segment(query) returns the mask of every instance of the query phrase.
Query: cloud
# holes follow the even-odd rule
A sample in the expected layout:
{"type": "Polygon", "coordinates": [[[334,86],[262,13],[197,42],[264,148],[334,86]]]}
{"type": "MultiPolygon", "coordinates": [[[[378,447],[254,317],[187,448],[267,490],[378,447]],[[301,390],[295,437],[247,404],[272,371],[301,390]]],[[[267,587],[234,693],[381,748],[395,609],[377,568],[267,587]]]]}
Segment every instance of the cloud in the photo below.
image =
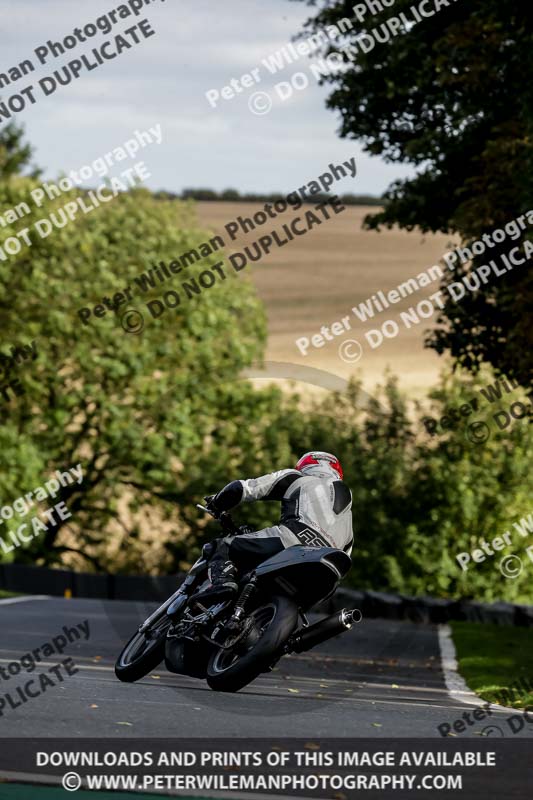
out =
{"type": "MultiPolygon", "coordinates": [[[[37,148],[37,160],[50,177],[88,162],[130,136],[133,130],[161,123],[164,131],[164,144],[145,155],[152,177],[148,185],[177,192],[186,186],[234,187],[244,191],[291,190],[294,185],[322,170],[329,162],[357,156],[360,174],[341,191],[380,193],[394,179],[411,173],[404,167],[393,166],[363,154],[358,144],[337,138],[338,119],[324,107],[328,91],[311,78],[308,88],[282,103],[274,91],[274,85],[297,71],[308,72],[305,58],[273,77],[260,63],[270,53],[286,45],[300,29],[309,12],[305,4],[279,0],[233,0],[230,6],[208,0],[187,0],[151,3],[140,17],[120,20],[108,36],[100,35],[41,67],[34,57],[34,49],[50,40],[62,42],[66,35],[121,5],[115,0],[94,0],[88,5],[65,0],[4,0],[3,28],[0,40],[1,73],[28,57],[35,61],[36,71],[25,80],[36,85],[38,80],[146,17],[157,34],[90,72],[86,72],[47,98],[40,95],[37,104],[16,116],[27,125],[27,136],[37,148]],[[260,83],[211,109],[205,97],[206,90],[222,87],[259,67],[260,83]],[[274,100],[270,114],[254,117],[247,104],[254,90],[266,90],[274,100]]],[[[2,90],[2,99],[23,86],[22,82],[2,90]]]]}

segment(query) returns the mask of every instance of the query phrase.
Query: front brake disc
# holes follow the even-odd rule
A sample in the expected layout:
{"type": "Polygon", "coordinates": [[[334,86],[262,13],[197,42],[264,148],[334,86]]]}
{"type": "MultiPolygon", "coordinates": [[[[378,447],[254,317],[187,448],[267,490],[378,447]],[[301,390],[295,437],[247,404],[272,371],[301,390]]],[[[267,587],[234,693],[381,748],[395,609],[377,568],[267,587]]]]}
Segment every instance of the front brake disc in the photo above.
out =
{"type": "Polygon", "coordinates": [[[254,626],[255,620],[251,617],[247,617],[244,621],[240,630],[232,635],[231,634],[226,638],[221,646],[224,649],[232,649],[240,642],[251,633],[254,626]]]}

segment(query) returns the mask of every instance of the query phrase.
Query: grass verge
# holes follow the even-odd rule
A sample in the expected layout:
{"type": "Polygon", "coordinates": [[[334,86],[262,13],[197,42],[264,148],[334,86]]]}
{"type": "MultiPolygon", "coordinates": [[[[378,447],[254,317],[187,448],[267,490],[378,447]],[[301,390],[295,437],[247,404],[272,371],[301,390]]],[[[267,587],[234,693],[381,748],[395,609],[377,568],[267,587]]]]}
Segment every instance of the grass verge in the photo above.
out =
{"type": "Polygon", "coordinates": [[[471,690],[487,701],[519,709],[533,709],[533,634],[531,629],[507,626],[488,625],[464,622],[450,622],[456,651],[459,671],[471,690]]]}

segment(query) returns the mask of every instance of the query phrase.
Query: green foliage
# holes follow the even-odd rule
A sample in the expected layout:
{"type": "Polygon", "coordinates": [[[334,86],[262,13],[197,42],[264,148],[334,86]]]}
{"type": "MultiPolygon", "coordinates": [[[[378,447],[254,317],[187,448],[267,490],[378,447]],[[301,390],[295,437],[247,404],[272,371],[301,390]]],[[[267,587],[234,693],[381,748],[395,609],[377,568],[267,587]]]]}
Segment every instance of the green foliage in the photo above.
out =
{"type": "MultiPolygon", "coordinates": [[[[173,259],[208,238],[197,228],[190,205],[156,202],[147,191],[138,189],[119,197],[43,239],[32,230],[33,245],[0,264],[0,317],[2,321],[2,352],[9,353],[9,346],[36,340],[39,357],[20,366],[17,372],[26,393],[3,405],[3,424],[0,428],[0,489],[3,505],[41,484],[48,473],[82,462],[86,476],[82,486],[66,486],[58,499],[65,501],[75,520],[49,530],[17,552],[17,560],[59,563],[65,552],[81,553],[98,568],[114,567],[106,558],[106,540],[121,523],[126,541],[140,506],[154,507],[178,529],[184,530],[175,504],[191,503],[189,488],[197,475],[209,486],[213,467],[218,479],[224,464],[211,464],[208,441],[232,421],[235,447],[239,430],[250,416],[253,399],[246,384],[234,383],[241,369],[260,358],[265,337],[265,317],[249,283],[229,272],[227,279],[154,321],[145,310],[146,326],[141,336],[125,334],[114,312],[83,326],[76,312],[82,306],[91,306],[134,282],[133,277],[154,262],[173,259]]],[[[27,199],[34,182],[19,178],[0,187],[0,208],[7,208],[27,199]]],[[[13,228],[27,227],[76,196],[74,192],[33,211],[13,228]]],[[[116,555],[118,565],[141,568],[148,562],[140,546],[131,561],[116,555]]],[[[214,255],[185,270],[188,279],[219,259],[214,255]]],[[[0,230],[0,244],[15,231],[9,227],[0,230]]],[[[143,296],[144,301],[163,292],[161,288],[143,296]]],[[[17,527],[12,520],[2,529],[17,527]]]]}
{"type": "MultiPolygon", "coordinates": [[[[29,167],[33,154],[33,148],[28,144],[23,142],[24,129],[13,123],[9,123],[1,128],[0,133],[0,178],[3,180],[9,179],[11,176],[20,174],[29,167]]],[[[31,170],[32,177],[38,177],[41,171],[34,167],[31,170]]]]}
{"type": "MultiPolygon", "coordinates": [[[[378,30],[383,40],[386,21],[403,13],[410,19],[411,0],[396,0],[394,6],[367,16],[343,37],[324,46],[325,53],[338,52],[346,44],[353,48],[343,57],[350,69],[323,78],[334,87],[326,105],[341,116],[340,136],[361,140],[367,152],[395,163],[409,163],[418,169],[415,177],[395,182],[384,195],[385,209],[366,218],[369,228],[398,225],[404,228],[457,233],[466,241],[478,239],[533,208],[533,74],[532,39],[533,9],[530,3],[516,3],[511,0],[474,0],[451,3],[420,23],[366,52],[357,49],[356,37],[378,30]]],[[[430,342],[440,352],[449,351],[456,362],[474,370],[483,362],[529,386],[531,378],[531,327],[528,320],[533,294],[531,274],[525,268],[508,273],[461,304],[449,303],[439,320],[444,324],[430,342]]],[[[352,0],[309,0],[320,9],[306,25],[315,34],[345,17],[352,18],[352,0]]],[[[508,242],[489,251],[491,258],[512,248],[508,242]]],[[[465,268],[445,275],[448,282],[459,280],[465,268]]],[[[487,261],[486,255],[475,260],[475,267],[487,261]]]]}
{"type": "MultiPolygon", "coordinates": [[[[357,587],[395,591],[413,595],[462,596],[492,601],[503,598],[515,602],[533,601],[527,555],[523,572],[516,580],[504,579],[497,566],[502,556],[515,550],[503,550],[499,557],[474,565],[464,574],[454,557],[460,552],[473,550],[480,538],[491,539],[512,527],[512,523],[531,513],[532,483],[529,466],[531,434],[527,418],[500,432],[492,418],[497,406],[470,418],[459,427],[432,438],[422,423],[424,416],[442,417],[449,406],[455,407],[470,400],[482,383],[464,379],[447,380],[434,392],[429,408],[410,408],[391,379],[364,411],[358,385],[352,384],[347,394],[327,398],[300,421],[292,433],[295,453],[305,444],[338,453],[353,494],[355,544],[350,582],[357,587]],[[466,423],[485,419],[491,426],[492,437],[482,446],[468,440],[466,423]]],[[[532,534],[518,543],[523,550],[533,542],[532,534]]]]}

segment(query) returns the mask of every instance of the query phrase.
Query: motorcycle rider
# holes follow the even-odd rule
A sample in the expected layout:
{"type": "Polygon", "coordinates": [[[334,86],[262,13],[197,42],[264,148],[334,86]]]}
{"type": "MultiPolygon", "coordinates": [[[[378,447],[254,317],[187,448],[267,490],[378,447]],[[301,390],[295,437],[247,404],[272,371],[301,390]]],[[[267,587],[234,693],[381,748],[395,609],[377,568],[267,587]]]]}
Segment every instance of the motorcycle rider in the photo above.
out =
{"type": "Polygon", "coordinates": [[[296,545],[320,547],[333,547],[343,550],[350,556],[353,543],[352,516],[351,512],[352,498],[350,490],[343,481],[343,470],[336,456],[322,451],[312,451],[301,456],[294,469],[285,469],[257,478],[232,481],[208,501],[208,507],[217,514],[233,509],[242,502],[253,502],[257,500],[281,501],[281,514],[278,524],[262,530],[214,540],[215,550],[210,560],[209,575],[211,586],[195,595],[202,598],[237,593],[237,568],[249,570],[286,548],[296,545]]]}

